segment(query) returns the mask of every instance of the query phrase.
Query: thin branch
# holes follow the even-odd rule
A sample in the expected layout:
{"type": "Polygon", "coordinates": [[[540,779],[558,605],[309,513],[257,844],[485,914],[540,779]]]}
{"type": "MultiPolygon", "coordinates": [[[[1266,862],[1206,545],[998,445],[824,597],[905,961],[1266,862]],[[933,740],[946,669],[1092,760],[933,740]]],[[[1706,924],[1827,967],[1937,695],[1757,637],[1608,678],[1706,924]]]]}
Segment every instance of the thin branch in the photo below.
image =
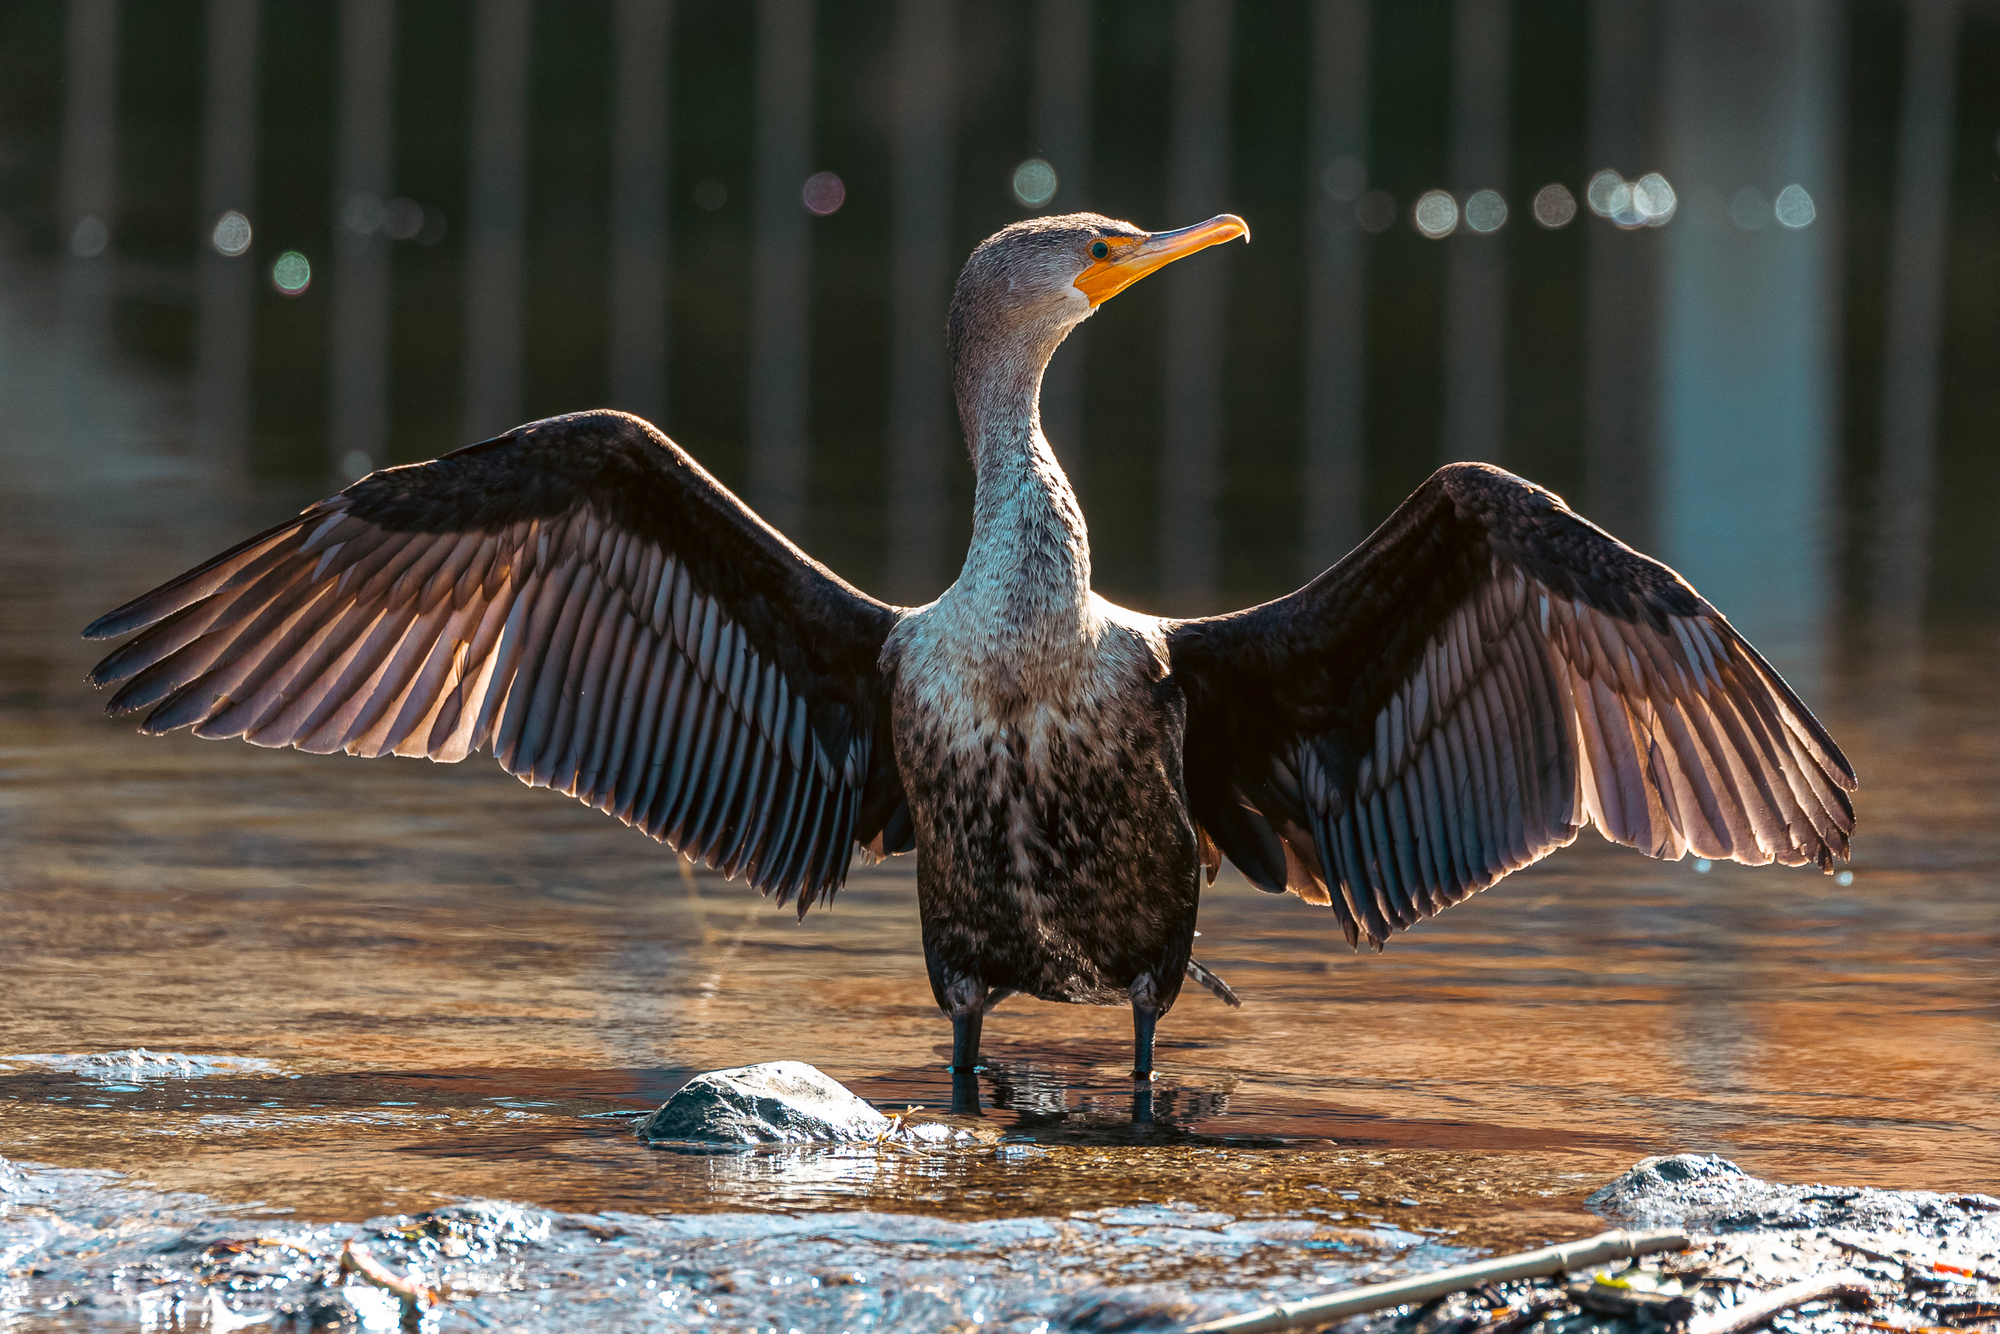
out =
{"type": "Polygon", "coordinates": [[[1502,1257],[1386,1283],[1371,1285],[1296,1303],[1278,1305],[1189,1327],[1185,1334],[1275,1334],[1327,1324],[1351,1315],[1435,1299],[1484,1283],[1548,1276],[1611,1261],[1664,1251],[1686,1249],[1691,1239],[1678,1228],[1644,1232],[1613,1231],[1580,1241],[1502,1257]]]}

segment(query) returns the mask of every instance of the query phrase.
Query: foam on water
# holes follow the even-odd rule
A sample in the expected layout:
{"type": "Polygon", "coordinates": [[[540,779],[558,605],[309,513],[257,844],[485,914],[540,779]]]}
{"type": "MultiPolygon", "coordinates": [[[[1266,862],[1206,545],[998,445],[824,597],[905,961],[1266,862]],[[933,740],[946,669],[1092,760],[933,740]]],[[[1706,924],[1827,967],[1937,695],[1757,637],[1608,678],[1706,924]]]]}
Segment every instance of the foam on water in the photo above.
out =
{"type": "Polygon", "coordinates": [[[142,1047],[114,1051],[70,1054],[28,1054],[0,1057],[0,1072],[27,1068],[66,1072],[94,1082],[111,1085],[134,1084],[160,1080],[283,1074],[282,1068],[273,1061],[252,1057],[198,1055],[178,1052],[156,1052],[142,1047]]]}

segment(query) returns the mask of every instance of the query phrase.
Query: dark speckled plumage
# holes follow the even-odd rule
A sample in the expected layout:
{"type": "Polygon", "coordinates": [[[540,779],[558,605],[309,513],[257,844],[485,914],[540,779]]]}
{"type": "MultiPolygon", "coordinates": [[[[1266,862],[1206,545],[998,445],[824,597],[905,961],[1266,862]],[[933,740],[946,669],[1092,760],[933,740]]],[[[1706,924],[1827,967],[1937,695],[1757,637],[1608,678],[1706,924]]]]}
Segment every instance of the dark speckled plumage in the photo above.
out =
{"type": "Polygon", "coordinates": [[[1855,777],[1829,735],[1749,644],[1679,576],[1580,519],[1552,494],[1484,464],[1445,467],[1344,561],[1289,597],[1222,617],[1165,621],[1115,607],[1092,592],[1085,520],[1039,426],[1041,372],[1069,330],[1146,265],[1104,273],[1167,244],[1123,223],[1082,213],[1019,223],[979,246],[962,273],[947,322],[956,393],[977,476],[973,536],[961,576],[934,604],[895,609],[853,589],[772,530],[653,426],[613,411],[553,417],[426,464],[381,471],[97,621],[87,635],[139,633],[92,672],[95,683],[123,682],[110,711],[149,710],[145,727],[315,750],[453,760],[486,748],[523,781],[567,792],[803,910],[839,889],[854,851],[916,852],[924,944],[937,1003],[954,1018],[954,1065],[972,1065],[985,1011],[1005,994],[1134,1007],[1138,1073],[1150,1071],[1153,1026],[1189,975],[1234,1004],[1229,988],[1189,958],[1201,885],[1226,855],[1257,885],[1329,907],[1351,944],[1385,939],[1572,840],[1584,823],[1649,854],[1827,866],[1847,854],[1855,777]]]}

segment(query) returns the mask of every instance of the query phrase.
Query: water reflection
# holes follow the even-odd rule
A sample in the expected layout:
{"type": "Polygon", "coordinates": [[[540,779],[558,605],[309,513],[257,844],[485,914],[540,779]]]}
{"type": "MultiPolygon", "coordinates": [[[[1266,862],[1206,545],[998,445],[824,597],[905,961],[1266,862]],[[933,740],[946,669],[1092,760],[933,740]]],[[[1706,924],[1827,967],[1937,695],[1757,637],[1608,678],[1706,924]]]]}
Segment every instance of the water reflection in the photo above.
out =
{"type": "Polygon", "coordinates": [[[954,164],[950,109],[954,72],[953,6],[903,0],[896,8],[895,58],[897,63],[891,297],[892,370],[888,388],[889,481],[888,492],[890,597],[912,606],[932,599],[949,580],[946,526],[947,470],[953,455],[939,445],[950,437],[949,375],[938,321],[959,260],[951,253],[949,220],[954,164]]]}
{"type": "Polygon", "coordinates": [[[1317,0],[1312,14],[1312,109],[1305,174],[1321,188],[1308,194],[1303,376],[1306,388],[1304,457],[1301,471],[1304,517],[1298,564],[1289,572],[1308,579],[1344,555],[1364,535],[1364,259],[1361,233],[1379,231],[1360,212],[1378,192],[1366,192],[1367,172],[1362,158],[1367,138],[1368,8],[1361,0],[1317,0]]]}
{"type": "Polygon", "coordinates": [[[256,210],[257,60],[260,8],[256,0],[209,0],[206,12],[205,84],[202,111],[201,193],[202,221],[211,223],[208,246],[200,247],[196,265],[195,358],[194,379],[198,428],[212,457],[238,468],[250,451],[251,365],[257,261],[246,256],[256,236],[248,215],[256,210]]]}
{"type": "MultiPolygon", "coordinates": [[[[334,203],[339,210],[331,288],[331,325],[329,363],[329,434],[343,473],[349,472],[355,452],[367,461],[358,471],[364,475],[373,461],[386,459],[389,434],[389,339],[391,281],[387,200],[392,192],[394,35],[396,10],[391,0],[350,0],[341,7],[341,57],[334,203]]],[[[303,292],[304,284],[273,270],[282,291],[303,292]]]]}
{"type": "Polygon", "coordinates": [[[1504,462],[1505,429],[1506,253],[1500,244],[1477,244],[1477,240],[1503,226],[1508,209],[1502,192],[1508,180],[1508,114],[1511,28],[1509,7],[1498,0],[1458,0],[1454,10],[1453,111],[1450,171],[1452,190],[1435,224],[1425,225],[1426,196],[1417,206],[1417,222],[1427,236],[1451,233],[1462,218],[1467,232],[1450,251],[1446,278],[1445,385],[1442,462],[1471,459],[1504,462]]]}
{"type": "Polygon", "coordinates": [[[1882,396],[1881,448],[1871,611],[1875,644],[1891,663],[1904,705],[1915,674],[1931,538],[1947,233],[1950,202],[1954,94],[1957,89],[1959,11],[1955,2],[1913,7],[1904,58],[1902,107],[1893,208],[1890,290],[1882,396]]]}
{"type": "Polygon", "coordinates": [[[616,8],[617,105],[614,120],[611,289],[609,298],[610,404],[652,420],[667,421],[666,379],[670,323],[668,317],[669,242],[667,192],[671,160],[670,117],[670,7],[650,0],[620,0],[616,8]]]}
{"type": "Polygon", "coordinates": [[[754,226],[750,280],[749,419],[746,499],[780,531],[797,533],[805,512],[807,461],[807,315],[810,251],[807,215],[801,211],[799,190],[811,170],[814,6],[811,0],[759,0],[757,30],[754,226]]]}
{"type": "MultiPolygon", "coordinates": [[[[1159,279],[1165,290],[1163,402],[1159,460],[1158,568],[1160,597],[1191,614],[1217,610],[1221,538],[1215,506],[1222,481],[1224,318],[1228,296],[1226,264],[1178,265],[1159,279]]],[[[1233,0],[1177,0],[1173,25],[1172,114],[1167,203],[1172,226],[1181,226],[1231,209],[1232,148],[1230,83],[1233,31],[1233,0]]]]}
{"type": "MultiPolygon", "coordinates": [[[[1822,644],[1834,607],[1828,519],[1838,452],[1837,305],[1829,228],[1742,230],[1667,225],[1661,229],[1659,553],[1732,617],[1810,698],[1823,678],[1822,644]]],[[[1837,170],[1838,64],[1828,56],[1838,38],[1838,11],[1815,4],[1771,4],[1747,25],[1734,5],[1696,2],[1664,9],[1663,156],[1670,179],[1769,189],[1791,180],[1826,194],[1837,170]]],[[[1761,194],[1760,217],[1770,220],[1769,194],[1761,194]]]]}
{"type": "Polygon", "coordinates": [[[528,86],[532,8],[529,0],[489,0],[473,13],[473,84],[470,123],[467,247],[466,252],[463,440],[484,440],[515,424],[521,416],[523,295],[528,121],[528,86]]]}

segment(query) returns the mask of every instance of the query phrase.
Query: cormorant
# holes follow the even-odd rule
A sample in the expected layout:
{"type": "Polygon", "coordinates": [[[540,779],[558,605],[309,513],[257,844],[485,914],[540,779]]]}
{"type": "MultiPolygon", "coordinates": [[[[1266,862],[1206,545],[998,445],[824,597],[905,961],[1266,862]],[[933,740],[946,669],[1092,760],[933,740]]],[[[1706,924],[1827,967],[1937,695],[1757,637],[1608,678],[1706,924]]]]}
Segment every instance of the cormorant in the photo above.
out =
{"type": "Polygon", "coordinates": [[[1163,234],[1086,212],[1018,222],[978,246],[957,282],[946,326],[957,405],[976,471],[973,538],[958,581],[928,606],[892,607],[850,586],[769,526],[649,422],[598,410],[537,421],[426,463],[381,470],[96,621],[88,637],[144,632],[98,664],[93,683],[123,682],[108,711],[150,710],[143,731],[452,762],[485,748],[522,781],[566,792],[803,911],[838,890],[857,847],[879,856],[916,849],[922,936],[934,998],[953,1021],[953,1070],[976,1065],[983,1014],[1005,995],[1133,1007],[1136,1079],[1151,1077],[1154,1028],[1189,974],[1234,1000],[1190,955],[1200,889],[1227,856],[1257,887],[1327,907],[1350,945],[1374,945],[1570,842],[1585,823],[1650,855],[1829,866],[1849,851],[1854,773],[1828,733],[1752,646],[1676,572],[1612,538],[1542,488],[1483,463],[1442,467],[1346,558],[1291,595],[1228,615],[1166,620],[1113,605],[1093,592],[1084,515],[1039,425],[1043,368],[1071,328],[1140,276],[1249,229],[1233,214],[1163,234]]]}

